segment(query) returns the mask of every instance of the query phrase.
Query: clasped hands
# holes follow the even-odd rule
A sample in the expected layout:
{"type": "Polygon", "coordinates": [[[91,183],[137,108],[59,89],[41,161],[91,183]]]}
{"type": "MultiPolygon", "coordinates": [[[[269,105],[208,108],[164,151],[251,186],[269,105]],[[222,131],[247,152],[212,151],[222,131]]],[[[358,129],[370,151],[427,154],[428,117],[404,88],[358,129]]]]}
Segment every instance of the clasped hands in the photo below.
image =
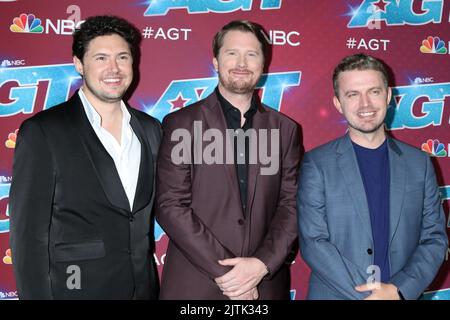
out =
{"type": "Polygon", "coordinates": [[[265,275],[268,273],[266,266],[262,261],[254,257],[246,258],[239,257],[235,258],[220,260],[218,261],[220,265],[233,267],[230,271],[219,277],[215,278],[216,283],[224,294],[232,300],[254,300],[258,299],[259,295],[257,288],[257,286],[265,275]]]}

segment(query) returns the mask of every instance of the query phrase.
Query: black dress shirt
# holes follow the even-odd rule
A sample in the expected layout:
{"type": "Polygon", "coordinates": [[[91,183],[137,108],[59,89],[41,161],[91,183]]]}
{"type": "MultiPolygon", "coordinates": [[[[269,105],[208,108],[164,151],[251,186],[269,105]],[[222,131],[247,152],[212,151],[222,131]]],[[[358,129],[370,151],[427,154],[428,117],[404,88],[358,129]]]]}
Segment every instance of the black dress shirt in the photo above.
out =
{"type": "Polygon", "coordinates": [[[244,124],[241,128],[241,112],[222,96],[217,87],[215,90],[219,99],[221,107],[225,117],[228,129],[232,129],[236,132],[233,137],[234,153],[234,161],[236,168],[241,201],[244,214],[246,213],[247,197],[248,175],[249,153],[249,138],[245,136],[245,152],[240,152],[237,142],[242,139],[237,139],[241,135],[245,135],[245,132],[252,127],[253,116],[257,110],[257,102],[255,96],[252,97],[250,108],[244,115],[245,119],[246,119],[244,124]]]}

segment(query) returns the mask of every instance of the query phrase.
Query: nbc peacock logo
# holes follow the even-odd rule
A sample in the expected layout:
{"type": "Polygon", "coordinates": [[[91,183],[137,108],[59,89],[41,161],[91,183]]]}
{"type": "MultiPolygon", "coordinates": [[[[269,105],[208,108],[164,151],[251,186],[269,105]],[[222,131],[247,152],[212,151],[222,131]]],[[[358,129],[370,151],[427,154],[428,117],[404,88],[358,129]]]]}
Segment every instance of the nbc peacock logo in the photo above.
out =
{"type": "Polygon", "coordinates": [[[36,18],[34,14],[26,14],[22,13],[19,17],[15,17],[13,20],[13,24],[9,27],[12,32],[21,33],[43,33],[44,29],[41,24],[41,19],[37,18],[36,18]]]}
{"type": "Polygon", "coordinates": [[[447,53],[447,49],[443,40],[442,40],[438,37],[434,37],[430,36],[426,38],[428,39],[423,40],[421,45],[420,50],[422,53],[441,54],[445,54],[447,53]]]}
{"type": "Polygon", "coordinates": [[[427,142],[422,144],[421,149],[426,152],[433,156],[438,157],[446,157],[447,155],[447,151],[445,150],[445,146],[444,144],[439,142],[439,140],[435,139],[428,139],[427,142]]]}
{"type": "Polygon", "coordinates": [[[3,263],[8,265],[11,264],[12,264],[11,251],[11,249],[7,249],[5,252],[5,256],[3,258],[3,263]]]}
{"type": "Polygon", "coordinates": [[[9,133],[8,138],[5,142],[5,145],[7,148],[14,149],[16,145],[17,136],[18,132],[18,129],[16,129],[13,133],[9,133]]]}

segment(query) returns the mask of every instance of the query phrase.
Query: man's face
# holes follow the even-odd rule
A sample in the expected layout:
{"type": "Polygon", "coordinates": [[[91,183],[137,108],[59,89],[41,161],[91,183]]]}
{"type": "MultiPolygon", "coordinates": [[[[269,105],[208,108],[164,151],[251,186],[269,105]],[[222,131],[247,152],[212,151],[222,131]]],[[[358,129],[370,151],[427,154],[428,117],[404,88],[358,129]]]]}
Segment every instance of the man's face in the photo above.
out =
{"type": "Polygon", "coordinates": [[[76,57],[74,57],[74,63],[78,72],[83,75],[83,91],[91,102],[97,100],[108,103],[114,103],[120,101],[131,83],[133,77],[132,62],[132,57],[128,43],[118,35],[114,34],[112,35],[100,36],[93,39],[89,43],[82,62],[76,57]]]}
{"type": "Polygon", "coordinates": [[[334,97],[333,101],[338,111],[344,116],[348,123],[350,131],[362,133],[366,134],[384,130],[383,124],[386,114],[388,105],[391,98],[391,89],[386,87],[383,81],[381,72],[372,70],[354,70],[340,73],[338,77],[339,97],[334,97]]]}
{"type": "Polygon", "coordinates": [[[223,39],[223,44],[219,51],[218,57],[213,59],[214,66],[219,76],[219,88],[231,94],[239,94],[252,93],[263,71],[264,63],[263,53],[258,39],[251,33],[233,30],[226,33],[223,39]]]}

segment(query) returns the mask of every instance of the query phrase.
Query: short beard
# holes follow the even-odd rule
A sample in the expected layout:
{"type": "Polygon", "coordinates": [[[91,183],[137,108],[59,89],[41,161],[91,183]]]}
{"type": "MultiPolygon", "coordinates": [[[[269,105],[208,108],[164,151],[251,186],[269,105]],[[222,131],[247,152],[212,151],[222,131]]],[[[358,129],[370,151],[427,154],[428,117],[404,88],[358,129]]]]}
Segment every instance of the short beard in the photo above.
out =
{"type": "Polygon", "coordinates": [[[85,85],[94,96],[101,101],[107,103],[115,103],[121,101],[123,96],[125,92],[123,92],[117,97],[110,97],[102,95],[96,90],[93,90],[95,89],[91,87],[87,81],[85,81],[85,85]]]}
{"type": "Polygon", "coordinates": [[[226,81],[219,75],[219,80],[223,87],[229,91],[234,93],[237,94],[242,94],[253,93],[256,87],[256,84],[253,84],[249,82],[235,81],[226,81]]]}

